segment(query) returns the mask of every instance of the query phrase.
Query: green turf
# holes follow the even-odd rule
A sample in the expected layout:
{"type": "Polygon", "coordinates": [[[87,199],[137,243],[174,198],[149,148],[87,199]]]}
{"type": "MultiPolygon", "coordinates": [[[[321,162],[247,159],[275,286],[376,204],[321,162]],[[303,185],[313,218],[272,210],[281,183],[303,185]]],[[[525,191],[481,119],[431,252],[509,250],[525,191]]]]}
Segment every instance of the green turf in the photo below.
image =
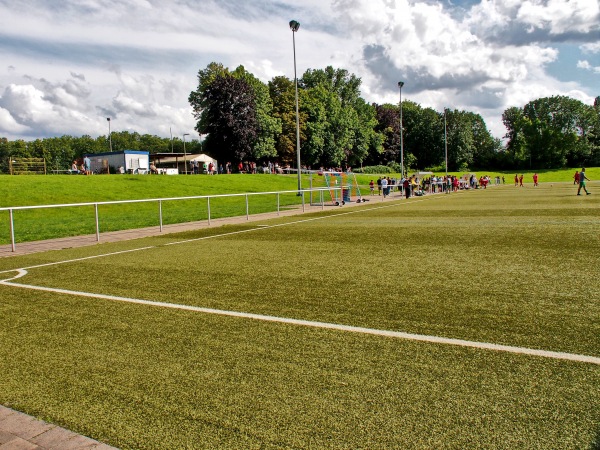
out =
{"type": "MultiPolygon", "coordinates": [[[[0,402],[123,448],[595,448],[600,426],[600,367],[596,365],[300,327],[39,292],[0,286],[0,371],[0,402]]],[[[376,204],[276,220],[0,260],[2,270],[151,245],[151,249],[30,270],[19,282],[169,302],[559,351],[600,356],[600,302],[598,254],[600,249],[600,197],[575,197],[572,185],[544,185],[537,189],[506,187],[376,204]],[[171,245],[167,243],[249,230],[253,231],[171,245]]]]}

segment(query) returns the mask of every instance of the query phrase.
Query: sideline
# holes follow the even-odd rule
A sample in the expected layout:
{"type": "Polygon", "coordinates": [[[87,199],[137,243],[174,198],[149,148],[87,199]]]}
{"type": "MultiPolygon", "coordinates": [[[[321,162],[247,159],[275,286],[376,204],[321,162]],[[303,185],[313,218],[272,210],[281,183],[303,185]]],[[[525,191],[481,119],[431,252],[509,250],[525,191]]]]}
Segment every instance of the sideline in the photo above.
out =
{"type": "Polygon", "coordinates": [[[428,335],[417,334],[395,331],[374,329],[347,325],[297,319],[209,308],[139,299],[76,291],[15,283],[9,281],[26,275],[27,271],[21,270],[17,276],[8,280],[1,280],[0,284],[13,287],[76,296],[165,308],[255,320],[339,331],[357,333],[416,341],[465,347],[547,358],[600,365],[600,357],[559,352],[473,341],[428,335]]]}

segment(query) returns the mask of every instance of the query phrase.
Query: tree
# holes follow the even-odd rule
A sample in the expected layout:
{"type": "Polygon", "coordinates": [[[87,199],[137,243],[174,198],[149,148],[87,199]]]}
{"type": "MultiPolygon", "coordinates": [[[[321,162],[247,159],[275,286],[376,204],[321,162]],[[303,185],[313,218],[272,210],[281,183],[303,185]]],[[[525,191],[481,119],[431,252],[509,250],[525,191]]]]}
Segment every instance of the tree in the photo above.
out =
{"type": "Polygon", "coordinates": [[[302,107],[307,116],[307,140],[315,142],[306,142],[311,159],[305,161],[311,164],[330,165],[338,166],[344,163],[351,165],[361,163],[368,157],[370,149],[378,151],[381,147],[385,137],[375,132],[376,113],[373,107],[365,102],[360,96],[361,79],[343,69],[336,69],[330,66],[322,70],[306,70],[299,83],[310,99],[308,105],[302,107]]]}
{"type": "Polygon", "coordinates": [[[510,108],[503,114],[503,120],[508,130],[507,136],[509,140],[507,148],[511,149],[515,159],[521,165],[532,169],[537,168],[558,168],[570,165],[581,165],[586,161],[592,159],[597,139],[597,113],[593,106],[583,104],[578,100],[563,96],[554,96],[534,100],[525,105],[522,109],[516,108],[510,108]]]}
{"type": "Polygon", "coordinates": [[[277,138],[282,132],[282,123],[280,119],[274,116],[273,106],[273,102],[270,96],[269,87],[254,76],[245,70],[243,66],[239,66],[232,74],[236,78],[246,81],[253,90],[257,124],[258,122],[258,133],[256,141],[253,144],[251,158],[257,160],[273,157],[277,155],[276,146],[275,146],[277,138]]]}
{"type": "Polygon", "coordinates": [[[306,133],[306,142],[303,143],[301,156],[306,165],[337,166],[345,159],[345,149],[349,146],[350,140],[347,129],[343,124],[344,119],[339,99],[322,85],[317,86],[303,91],[302,112],[307,116],[306,133]]]}
{"type": "Polygon", "coordinates": [[[380,154],[383,150],[383,143],[385,139],[385,135],[376,131],[377,119],[376,110],[374,106],[367,103],[360,97],[355,103],[354,108],[357,114],[357,119],[352,146],[347,156],[347,160],[350,165],[361,165],[367,158],[370,153],[376,153],[380,154]]]}
{"type": "Polygon", "coordinates": [[[377,122],[373,129],[382,137],[382,144],[381,149],[371,148],[367,157],[366,162],[371,165],[387,164],[399,160],[400,150],[399,113],[399,107],[390,104],[378,105],[374,104],[375,112],[375,117],[377,122]]]}
{"type": "Polygon", "coordinates": [[[413,154],[416,160],[414,163],[418,169],[424,169],[439,165],[444,161],[443,142],[443,117],[431,108],[423,108],[419,105],[410,101],[403,101],[402,105],[403,111],[403,120],[404,132],[403,136],[405,159],[408,154],[413,154]]]}
{"type": "Polygon", "coordinates": [[[451,110],[447,110],[446,115],[447,130],[448,166],[449,171],[461,171],[468,170],[473,161],[474,145],[472,128],[470,119],[465,111],[451,110]]]}
{"type": "MultiPolygon", "coordinates": [[[[275,144],[277,155],[282,163],[291,165],[296,159],[296,120],[295,97],[295,86],[293,81],[283,76],[279,76],[269,82],[269,91],[271,99],[273,102],[273,116],[280,120],[282,125],[281,132],[276,138],[275,144]]],[[[301,110],[299,116],[300,140],[302,144],[307,141],[306,127],[307,115],[306,110],[301,110]]],[[[298,95],[303,96],[302,91],[298,95]]]]}
{"type": "Polygon", "coordinates": [[[206,134],[205,145],[207,152],[217,159],[224,161],[241,161],[252,155],[252,151],[260,133],[260,128],[257,117],[255,96],[254,91],[247,81],[237,78],[227,73],[215,72],[215,65],[209,65],[206,71],[199,71],[199,88],[190,94],[189,101],[193,108],[194,117],[198,120],[196,130],[201,134],[206,134]]]}
{"type": "Polygon", "coordinates": [[[484,119],[478,114],[470,112],[466,114],[470,120],[473,139],[473,159],[471,164],[471,168],[478,169],[488,169],[496,166],[498,162],[498,156],[502,146],[501,141],[493,137],[487,128],[484,119]]]}
{"type": "Polygon", "coordinates": [[[503,112],[502,119],[507,131],[504,137],[508,139],[506,149],[508,156],[508,161],[509,166],[515,169],[523,167],[526,159],[526,140],[524,128],[525,125],[523,112],[521,108],[515,107],[511,107],[503,112]]]}

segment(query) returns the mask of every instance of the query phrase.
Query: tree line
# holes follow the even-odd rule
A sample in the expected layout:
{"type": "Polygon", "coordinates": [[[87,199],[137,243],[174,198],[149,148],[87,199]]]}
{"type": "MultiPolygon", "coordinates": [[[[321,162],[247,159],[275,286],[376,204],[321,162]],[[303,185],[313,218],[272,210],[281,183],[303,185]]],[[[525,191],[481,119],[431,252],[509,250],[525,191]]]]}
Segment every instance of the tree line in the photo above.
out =
{"type": "MultiPolygon", "coordinates": [[[[348,166],[353,167],[385,165],[399,167],[403,147],[405,170],[445,170],[447,159],[448,171],[545,169],[586,165],[600,165],[600,96],[592,106],[568,97],[559,96],[537,99],[522,107],[509,107],[502,116],[506,128],[505,143],[492,136],[480,114],[450,108],[440,112],[407,100],[400,105],[367,103],[361,96],[361,79],[345,70],[329,66],[324,69],[308,69],[298,80],[299,127],[302,165],[314,168],[348,166]],[[402,147],[400,142],[400,112],[403,124],[402,147]]],[[[241,66],[231,70],[214,61],[198,72],[198,86],[188,97],[196,122],[195,128],[201,138],[186,142],[187,153],[205,153],[222,162],[277,161],[283,165],[296,166],[296,88],[294,80],[279,75],[265,84],[241,66]]],[[[109,150],[108,137],[64,136],[30,141],[0,139],[0,171],[6,171],[9,157],[44,157],[51,168],[66,168],[85,153],[101,153],[109,150]]],[[[183,141],[123,131],[111,133],[113,150],[146,150],[152,152],[183,152],[183,141]]]]}
{"type": "MultiPolygon", "coordinates": [[[[31,141],[19,140],[11,141],[4,137],[0,138],[0,173],[8,173],[8,158],[45,158],[48,170],[65,170],[71,167],[73,161],[81,161],[84,154],[95,154],[109,152],[112,145],[112,151],[134,150],[147,151],[154,153],[168,152],[183,153],[183,141],[178,138],[169,139],[147,134],[140,135],[136,132],[121,131],[111,133],[111,143],[106,135],[93,138],[88,135],[77,137],[66,135],[59,137],[44,138],[31,141]]],[[[185,149],[187,153],[201,153],[202,145],[198,138],[185,142],[185,149]]]]}

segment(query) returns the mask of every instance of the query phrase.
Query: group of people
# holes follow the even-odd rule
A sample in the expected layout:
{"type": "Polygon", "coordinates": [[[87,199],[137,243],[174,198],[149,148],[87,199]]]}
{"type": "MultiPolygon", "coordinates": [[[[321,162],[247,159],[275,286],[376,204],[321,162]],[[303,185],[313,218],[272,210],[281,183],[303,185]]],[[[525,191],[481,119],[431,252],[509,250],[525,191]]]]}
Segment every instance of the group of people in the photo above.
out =
{"type": "Polygon", "coordinates": [[[371,178],[369,185],[371,195],[375,195],[375,185],[377,185],[378,195],[386,197],[396,190],[401,192],[406,198],[410,198],[412,195],[419,196],[424,195],[426,188],[425,178],[421,181],[414,175],[412,176],[399,179],[387,176],[379,177],[376,182],[371,178]]]}
{"type": "MultiPolygon", "coordinates": [[[[524,182],[524,176],[522,173],[521,175],[515,174],[514,180],[516,188],[517,187],[524,187],[523,180],[524,182]]],[[[539,185],[539,177],[537,173],[534,173],[532,178],[533,180],[534,187],[538,187],[539,185]]]]}
{"type": "Polygon", "coordinates": [[[81,174],[88,175],[92,174],[91,167],[91,161],[89,157],[85,156],[79,165],[76,160],[73,161],[70,172],[73,174],[81,174]]]}
{"type": "Polygon", "coordinates": [[[192,160],[194,161],[190,161],[191,168],[190,172],[193,174],[200,174],[200,164],[202,164],[202,172],[210,175],[214,175],[219,169],[219,173],[223,173],[223,167],[221,164],[218,170],[216,166],[212,161],[208,163],[205,161],[201,162],[196,160],[192,160]]]}

